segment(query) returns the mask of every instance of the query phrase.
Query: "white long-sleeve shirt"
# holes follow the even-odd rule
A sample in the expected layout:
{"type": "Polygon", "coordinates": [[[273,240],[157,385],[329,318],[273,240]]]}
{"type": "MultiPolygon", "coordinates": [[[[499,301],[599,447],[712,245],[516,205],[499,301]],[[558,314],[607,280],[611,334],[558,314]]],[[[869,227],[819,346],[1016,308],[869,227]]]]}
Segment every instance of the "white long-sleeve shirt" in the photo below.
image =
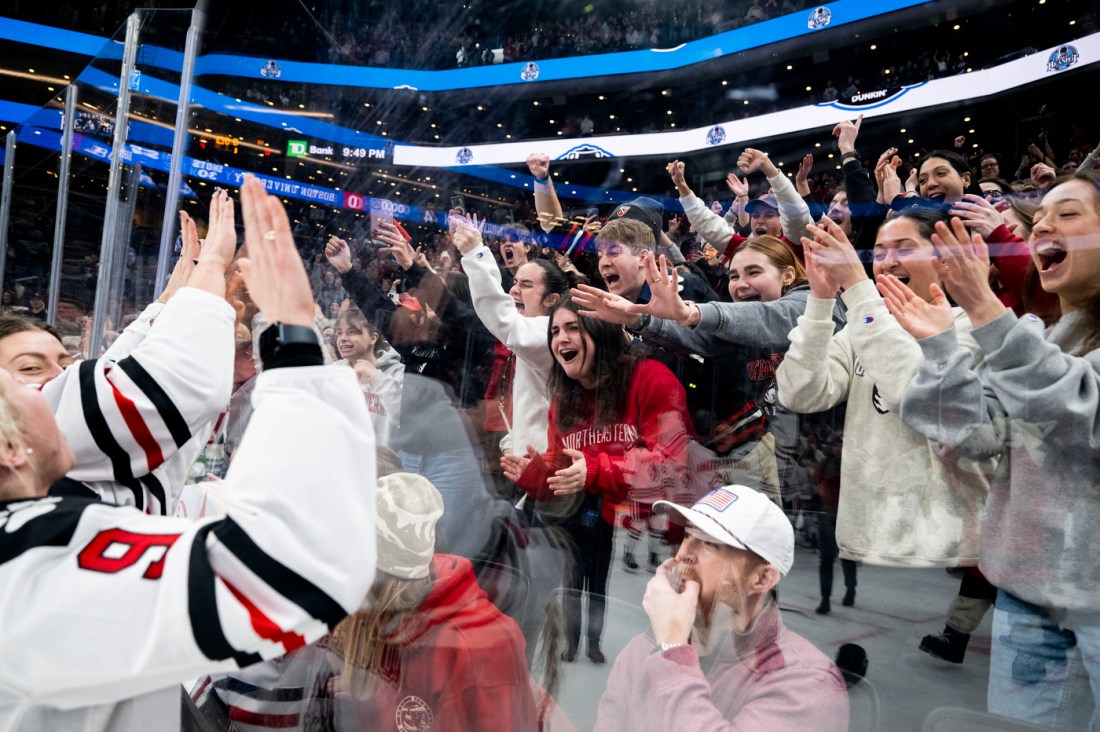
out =
{"type": "Polygon", "coordinates": [[[468,277],[474,309],[488,330],[516,355],[515,375],[512,387],[512,405],[511,428],[507,439],[515,452],[525,454],[528,443],[543,453],[547,448],[547,436],[549,401],[546,389],[553,360],[547,341],[549,322],[548,316],[526,317],[519,313],[512,298],[503,290],[500,273],[491,251],[483,245],[462,256],[462,266],[468,277]]]}
{"type": "MultiPolygon", "coordinates": [[[[807,235],[807,226],[814,222],[808,206],[798,194],[794,184],[780,171],[776,176],[767,178],[775,194],[778,205],[783,235],[789,242],[798,245],[802,236],[807,235]]],[[[716,214],[700,199],[692,192],[687,196],[681,197],[680,201],[692,227],[702,238],[713,246],[720,252],[726,252],[734,236],[738,236],[728,219],[716,214]]]]}

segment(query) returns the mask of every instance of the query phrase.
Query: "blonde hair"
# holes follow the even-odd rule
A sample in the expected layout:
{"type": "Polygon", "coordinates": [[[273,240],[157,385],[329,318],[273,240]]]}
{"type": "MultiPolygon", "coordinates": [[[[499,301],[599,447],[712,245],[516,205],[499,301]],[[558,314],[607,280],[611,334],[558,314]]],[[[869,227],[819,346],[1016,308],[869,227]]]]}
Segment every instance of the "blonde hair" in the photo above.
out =
{"type": "Polygon", "coordinates": [[[342,661],[342,675],[352,696],[361,702],[372,697],[381,681],[399,687],[402,677],[402,658],[405,648],[414,642],[414,638],[408,635],[406,627],[409,621],[416,617],[433,584],[432,576],[411,580],[399,578],[379,571],[368,593],[364,608],[349,616],[339,623],[333,631],[329,647],[342,661]]]}
{"type": "Polygon", "coordinates": [[[770,235],[761,235],[749,239],[740,244],[735,250],[733,256],[744,250],[750,250],[759,252],[765,255],[774,266],[782,273],[788,268],[793,268],[795,275],[793,283],[784,285],[782,291],[783,295],[790,289],[800,285],[807,284],[808,279],[804,268],[789,245],[778,238],[770,235]]]}

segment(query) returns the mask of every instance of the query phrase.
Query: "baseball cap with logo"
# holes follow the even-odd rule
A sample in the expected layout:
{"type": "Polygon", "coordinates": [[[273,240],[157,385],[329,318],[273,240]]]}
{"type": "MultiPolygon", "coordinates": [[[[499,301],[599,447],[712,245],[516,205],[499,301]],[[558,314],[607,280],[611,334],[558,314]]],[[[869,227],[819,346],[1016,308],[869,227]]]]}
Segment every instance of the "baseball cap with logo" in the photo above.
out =
{"type": "Polygon", "coordinates": [[[651,229],[654,236],[654,243],[658,245],[661,241],[661,234],[663,226],[663,206],[656,200],[646,197],[640,197],[629,202],[620,205],[609,215],[609,220],[617,218],[627,218],[637,220],[651,229]]]}
{"type": "Polygon", "coordinates": [[[743,485],[732,485],[714,489],[689,508],[664,500],[652,504],[655,511],[661,508],[677,512],[715,541],[737,548],[751,551],[777,567],[782,575],[786,575],[794,562],[794,533],[792,525],[782,510],[764,494],[743,485]]]}
{"type": "Polygon", "coordinates": [[[425,478],[416,474],[398,472],[377,479],[376,499],[377,565],[379,570],[400,578],[415,579],[427,577],[435,546],[435,526],[444,511],[442,498],[435,486],[425,478]]]}

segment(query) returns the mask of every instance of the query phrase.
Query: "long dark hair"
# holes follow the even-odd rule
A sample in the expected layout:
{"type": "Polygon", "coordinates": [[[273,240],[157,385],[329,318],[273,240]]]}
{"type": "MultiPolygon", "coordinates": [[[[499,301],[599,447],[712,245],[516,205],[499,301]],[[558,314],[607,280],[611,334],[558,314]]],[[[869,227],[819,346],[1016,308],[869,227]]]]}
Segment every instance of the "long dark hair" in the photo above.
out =
{"type": "MultiPolygon", "coordinates": [[[[547,338],[548,346],[553,350],[553,323],[558,312],[565,309],[577,314],[578,328],[592,338],[595,354],[594,368],[596,381],[594,426],[615,424],[624,414],[631,381],[642,356],[634,351],[622,327],[579,314],[579,308],[570,297],[565,297],[551,310],[547,338]]],[[[556,406],[558,428],[564,431],[581,422],[588,416],[590,393],[567,375],[555,357],[548,381],[549,393],[556,406]]]]}
{"type": "Polygon", "coordinates": [[[537,266],[543,271],[546,289],[546,295],[555,294],[567,298],[570,289],[576,285],[578,281],[576,275],[561,269],[557,264],[546,259],[538,258],[529,259],[528,264],[533,264],[537,266]]]}
{"type": "Polygon", "coordinates": [[[932,151],[926,154],[917,166],[918,171],[929,158],[940,158],[946,161],[961,177],[969,175],[969,183],[964,186],[964,193],[982,194],[978,181],[978,177],[971,168],[969,163],[963,155],[955,151],[942,149],[932,151]]]}
{"type": "Polygon", "coordinates": [[[934,205],[926,205],[934,202],[922,200],[908,207],[894,212],[889,220],[892,221],[901,218],[909,219],[917,226],[919,234],[924,238],[930,241],[932,235],[935,231],[935,224],[939,222],[949,223],[951,218],[948,209],[942,206],[934,205]]]}

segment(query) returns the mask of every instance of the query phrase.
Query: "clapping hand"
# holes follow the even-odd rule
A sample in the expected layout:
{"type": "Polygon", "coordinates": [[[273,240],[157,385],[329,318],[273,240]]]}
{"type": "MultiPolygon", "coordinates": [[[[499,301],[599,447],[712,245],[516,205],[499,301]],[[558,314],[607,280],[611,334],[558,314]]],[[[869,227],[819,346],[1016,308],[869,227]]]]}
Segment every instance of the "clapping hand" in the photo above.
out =
{"type": "Polygon", "coordinates": [[[563,453],[572,460],[571,466],[557,470],[554,475],[547,479],[547,485],[555,495],[559,496],[577,493],[583,490],[587,481],[587,464],[584,454],[578,450],[564,449],[563,453]]]}
{"type": "Polygon", "coordinates": [[[879,189],[878,202],[887,205],[902,191],[902,184],[896,172],[902,160],[896,154],[898,148],[890,147],[878,159],[875,169],[875,174],[879,189]]]}
{"type": "Polygon", "coordinates": [[[726,180],[727,185],[736,197],[746,197],[750,194],[747,179],[740,179],[736,174],[731,172],[727,175],[726,180]]]}
{"type": "Polygon", "coordinates": [[[876,286],[883,297],[888,309],[898,323],[911,335],[918,340],[942,333],[954,326],[954,316],[943,289],[933,282],[929,289],[930,301],[921,298],[895,276],[884,273],[878,280],[876,286]]]}
{"type": "Polygon", "coordinates": [[[810,281],[812,295],[816,298],[829,298],[835,296],[838,289],[848,289],[868,277],[858,254],[839,225],[824,216],[816,225],[809,225],[808,230],[814,234],[814,238],[802,237],[802,242],[806,250],[807,274],[810,281]]]}
{"type": "Polygon", "coordinates": [[[542,458],[537,449],[529,444],[526,447],[527,455],[521,455],[511,452],[503,455],[500,460],[502,472],[507,479],[513,483],[517,483],[522,475],[525,471],[532,460],[542,458]]]}
{"type": "Polygon", "coordinates": [[[1001,315],[1005,308],[993,292],[989,283],[990,264],[987,246],[979,233],[969,233],[961,219],[953,217],[949,225],[943,222],[937,222],[931,238],[938,255],[937,269],[941,279],[955,302],[967,312],[975,329],[1001,315]]]}

